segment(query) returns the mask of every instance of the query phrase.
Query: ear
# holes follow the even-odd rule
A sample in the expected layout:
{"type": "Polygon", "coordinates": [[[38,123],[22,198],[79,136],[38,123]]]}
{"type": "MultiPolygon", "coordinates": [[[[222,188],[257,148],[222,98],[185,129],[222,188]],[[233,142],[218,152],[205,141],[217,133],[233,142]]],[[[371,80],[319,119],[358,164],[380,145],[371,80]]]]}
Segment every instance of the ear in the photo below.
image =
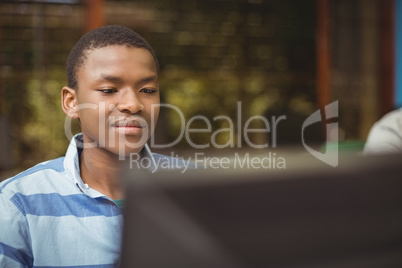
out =
{"type": "Polygon", "coordinates": [[[62,88],[61,95],[61,100],[62,108],[65,114],[70,117],[74,119],[80,118],[79,117],[77,101],[77,95],[75,90],[69,87],[66,86],[62,88]]]}

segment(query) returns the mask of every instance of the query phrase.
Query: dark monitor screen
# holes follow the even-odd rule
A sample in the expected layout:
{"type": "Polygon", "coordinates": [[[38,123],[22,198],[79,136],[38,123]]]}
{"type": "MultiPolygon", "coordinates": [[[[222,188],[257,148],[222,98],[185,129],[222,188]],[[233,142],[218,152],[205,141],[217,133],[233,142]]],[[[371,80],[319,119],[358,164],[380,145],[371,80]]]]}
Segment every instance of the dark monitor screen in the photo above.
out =
{"type": "Polygon", "coordinates": [[[164,171],[151,174],[137,170],[126,170],[127,196],[121,267],[402,267],[402,155],[345,158],[337,168],[313,165],[308,161],[297,168],[281,171],[242,169],[218,170],[164,171]]]}

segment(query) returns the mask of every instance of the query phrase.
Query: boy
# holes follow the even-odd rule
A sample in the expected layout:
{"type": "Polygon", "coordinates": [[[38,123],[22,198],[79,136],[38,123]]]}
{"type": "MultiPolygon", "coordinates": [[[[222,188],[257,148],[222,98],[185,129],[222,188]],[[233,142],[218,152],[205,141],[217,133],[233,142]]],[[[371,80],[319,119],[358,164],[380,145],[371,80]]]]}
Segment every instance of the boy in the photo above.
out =
{"type": "Polygon", "coordinates": [[[138,154],[155,164],[156,160],[167,157],[151,153],[146,143],[154,129],[158,114],[159,95],[158,64],[155,54],[149,44],[139,35],[126,27],[113,25],[98,28],[83,36],[72,49],[67,62],[67,73],[68,85],[62,88],[62,108],[66,115],[79,121],[82,133],[73,138],[64,157],[42,163],[5,181],[0,184],[0,267],[65,266],[92,266],[113,267],[118,265],[119,261],[122,220],[121,202],[123,198],[123,189],[118,179],[119,160],[133,154],[138,154]]]}

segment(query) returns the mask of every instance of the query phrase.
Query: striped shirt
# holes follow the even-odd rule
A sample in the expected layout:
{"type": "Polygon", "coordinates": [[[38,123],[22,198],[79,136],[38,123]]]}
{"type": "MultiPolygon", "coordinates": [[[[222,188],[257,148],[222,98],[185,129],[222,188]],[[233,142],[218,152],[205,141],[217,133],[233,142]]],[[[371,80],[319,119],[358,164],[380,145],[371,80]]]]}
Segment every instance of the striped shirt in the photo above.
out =
{"type": "MultiPolygon", "coordinates": [[[[114,267],[118,266],[120,254],[122,225],[123,218],[121,209],[109,198],[84,184],[80,176],[79,163],[79,149],[77,149],[77,141],[82,140],[82,135],[77,135],[71,142],[65,156],[57,159],[41,163],[15,176],[0,183],[0,267],[57,267],[61,266],[76,267],[114,267]]],[[[146,145],[142,152],[144,157],[148,157],[153,164],[164,156],[153,154],[146,145]]]]}

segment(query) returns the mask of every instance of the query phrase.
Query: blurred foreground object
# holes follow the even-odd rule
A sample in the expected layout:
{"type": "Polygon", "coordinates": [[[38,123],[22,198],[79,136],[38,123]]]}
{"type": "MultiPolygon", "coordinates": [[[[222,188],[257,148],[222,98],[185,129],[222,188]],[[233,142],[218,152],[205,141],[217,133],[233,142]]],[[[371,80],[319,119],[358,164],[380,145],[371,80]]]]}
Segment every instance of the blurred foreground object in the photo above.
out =
{"type": "Polygon", "coordinates": [[[400,177],[402,156],[360,157],[343,155],[337,168],[326,166],[308,157],[285,157],[291,162],[299,163],[284,171],[239,169],[211,170],[173,171],[139,175],[138,171],[128,170],[125,175],[128,196],[125,214],[125,227],[122,258],[122,267],[311,267],[401,267],[402,263],[402,181],[400,177]]]}

